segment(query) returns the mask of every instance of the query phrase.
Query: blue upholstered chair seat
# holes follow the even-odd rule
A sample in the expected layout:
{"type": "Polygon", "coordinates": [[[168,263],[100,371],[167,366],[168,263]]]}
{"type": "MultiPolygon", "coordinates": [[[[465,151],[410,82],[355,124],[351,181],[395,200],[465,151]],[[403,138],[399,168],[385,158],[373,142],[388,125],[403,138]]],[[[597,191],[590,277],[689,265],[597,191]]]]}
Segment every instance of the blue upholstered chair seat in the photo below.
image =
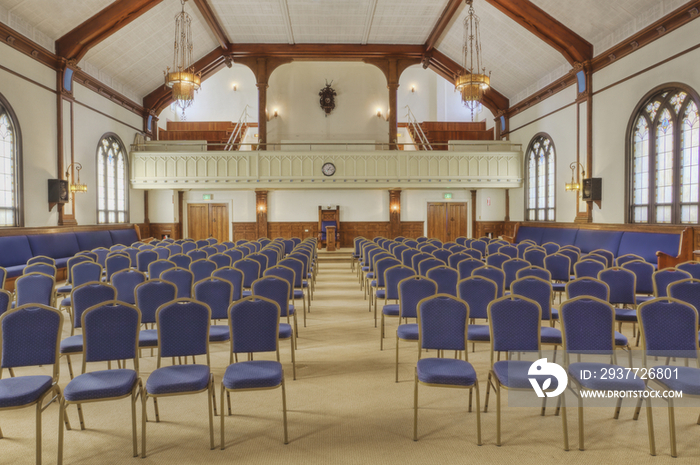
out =
{"type": "Polygon", "coordinates": [[[655,382],[659,383],[669,390],[674,390],[683,392],[684,395],[693,395],[700,396],[700,369],[692,367],[674,366],[669,366],[664,365],[653,367],[651,370],[662,369],[678,370],[678,375],[676,379],[675,371],[671,372],[674,374],[669,378],[655,379],[655,382]]]}
{"type": "Polygon", "coordinates": [[[296,310],[293,304],[289,304],[288,309],[288,314],[291,316],[295,314],[296,310]]]}
{"type": "Polygon", "coordinates": [[[62,294],[66,294],[71,292],[72,290],[72,285],[68,284],[70,285],[67,285],[61,286],[57,288],[57,293],[62,294]]]}
{"type": "Polygon", "coordinates": [[[371,279],[373,279],[375,277],[375,273],[373,272],[369,272],[368,274],[367,272],[366,278],[371,279]]]}
{"type": "Polygon", "coordinates": [[[60,353],[62,354],[81,353],[83,350],[83,335],[75,335],[66,338],[61,341],[60,346],[60,353]]]}
{"type": "Polygon", "coordinates": [[[157,369],[150,374],[146,383],[147,392],[152,395],[158,395],[185,392],[194,392],[203,390],[207,388],[210,377],[210,370],[208,366],[196,364],[194,365],[177,365],[169,366],[157,369]]]}
{"type": "Polygon", "coordinates": [[[275,387],[281,384],[283,372],[280,362],[260,360],[262,361],[249,361],[232,364],[228,366],[224,375],[223,382],[224,386],[228,389],[249,389],[275,387]]]}
{"type": "Polygon", "coordinates": [[[386,295],[386,290],[384,289],[380,289],[376,291],[376,297],[379,299],[384,299],[386,295]]]}
{"type": "Polygon", "coordinates": [[[566,283],[553,283],[552,286],[553,291],[556,292],[564,292],[565,290],[566,283]]]}
{"type": "Polygon", "coordinates": [[[279,328],[279,338],[282,339],[286,339],[292,337],[292,328],[290,324],[282,323],[280,323],[279,328]]]}
{"type": "MultiPolygon", "coordinates": [[[[532,364],[532,361],[512,360],[501,360],[493,364],[493,370],[500,383],[508,388],[519,389],[533,389],[529,381],[528,372],[532,364]]],[[[545,379],[549,378],[553,379],[550,385],[547,390],[555,390],[558,384],[556,378],[548,376],[535,376],[541,387],[545,379]]]]}
{"type": "Polygon", "coordinates": [[[252,295],[252,291],[250,290],[243,290],[242,293],[242,297],[248,297],[252,295]]]}
{"type": "Polygon", "coordinates": [[[559,313],[557,309],[552,308],[551,311],[551,319],[556,320],[560,319],[559,318],[559,313]]]}
{"type": "Polygon", "coordinates": [[[638,305],[644,302],[646,302],[655,298],[653,295],[638,295],[637,294],[636,299],[638,305]]]}
{"type": "Polygon", "coordinates": [[[541,343],[548,344],[562,344],[562,335],[560,330],[556,328],[548,327],[541,327],[540,332],[541,343]]]}
{"type": "Polygon", "coordinates": [[[51,376],[23,376],[19,377],[0,379],[0,408],[17,407],[29,404],[35,401],[52,386],[53,380],[51,376]]]}
{"type": "Polygon", "coordinates": [[[123,397],[130,393],[137,379],[137,374],[134,370],[126,369],[115,369],[109,370],[98,371],[81,374],[69,382],[64,391],[64,396],[67,400],[72,402],[85,401],[95,399],[123,397]]]}
{"type": "Polygon", "coordinates": [[[377,280],[372,280],[370,283],[370,287],[377,287],[377,280]]]}
{"type": "Polygon", "coordinates": [[[490,331],[488,325],[468,325],[468,341],[482,341],[486,342],[490,341],[490,331]]]}
{"type": "Polygon", "coordinates": [[[397,330],[397,334],[400,339],[404,340],[419,341],[419,335],[418,324],[403,324],[398,326],[397,330]]]}
{"type": "Polygon", "coordinates": [[[217,342],[228,341],[230,337],[229,326],[227,325],[211,325],[210,327],[209,342],[217,342]]]}
{"type": "Polygon", "coordinates": [[[388,304],[383,306],[382,311],[383,314],[389,316],[399,316],[400,308],[399,304],[388,304]]]}
{"type": "Polygon", "coordinates": [[[149,330],[141,330],[139,333],[139,347],[158,347],[158,332],[154,328],[149,330]]]}
{"type": "Polygon", "coordinates": [[[645,390],[645,384],[643,380],[635,376],[634,372],[630,372],[629,377],[626,376],[622,379],[602,379],[600,374],[604,370],[614,368],[620,368],[616,365],[603,363],[585,362],[580,362],[569,365],[568,372],[571,377],[575,379],[585,388],[595,390],[614,390],[641,391],[645,390]],[[582,379],[581,372],[588,369],[591,373],[599,373],[596,377],[591,376],[591,379],[582,379]]]}
{"type": "Polygon", "coordinates": [[[628,343],[628,338],[622,334],[616,331],[615,332],[615,345],[618,346],[626,346],[628,343]]]}
{"type": "Polygon", "coordinates": [[[368,272],[369,270],[369,266],[362,266],[362,271],[364,272],[368,272]]]}
{"type": "Polygon", "coordinates": [[[621,308],[615,308],[615,317],[616,321],[635,322],[637,321],[637,314],[636,310],[624,308],[620,309],[621,308]]]}
{"type": "Polygon", "coordinates": [[[303,298],[304,297],[303,290],[295,289],[294,292],[294,297],[295,299],[299,298],[303,298]]]}
{"type": "Polygon", "coordinates": [[[71,305],[71,300],[70,296],[61,300],[61,301],[60,305],[63,307],[70,307],[71,305]]]}
{"type": "Polygon", "coordinates": [[[474,384],[477,379],[476,373],[472,365],[464,360],[440,358],[428,358],[417,361],[417,375],[420,382],[431,384],[437,384],[463,386],[469,386],[474,384]]]}

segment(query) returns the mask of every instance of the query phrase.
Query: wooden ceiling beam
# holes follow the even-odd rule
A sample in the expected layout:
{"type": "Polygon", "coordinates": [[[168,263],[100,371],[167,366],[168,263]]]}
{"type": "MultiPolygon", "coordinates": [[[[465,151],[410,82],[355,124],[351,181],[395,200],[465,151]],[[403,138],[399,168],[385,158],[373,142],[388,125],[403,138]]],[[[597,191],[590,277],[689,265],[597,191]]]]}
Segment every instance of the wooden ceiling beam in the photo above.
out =
{"type": "Polygon", "coordinates": [[[252,56],[279,57],[298,59],[313,59],[325,61],[354,59],[359,60],[370,57],[403,57],[407,56],[420,57],[424,51],[424,45],[418,45],[348,44],[269,44],[254,43],[250,44],[230,44],[230,56],[235,60],[237,57],[252,56]]]}
{"type": "Polygon", "coordinates": [[[432,50],[435,46],[456,14],[459,8],[462,4],[462,0],[449,0],[449,1],[429,36],[425,44],[425,51],[428,52],[432,50]]]}
{"type": "Polygon", "coordinates": [[[194,0],[194,2],[200,12],[217,40],[222,49],[227,50],[230,41],[226,33],[208,2],[207,0],[194,0]]]}
{"type": "Polygon", "coordinates": [[[142,15],[162,1],[163,0],[117,0],[60,38],[56,42],[56,54],[70,60],[80,61],[90,49],[142,15]]]}
{"type": "Polygon", "coordinates": [[[593,45],[584,39],[528,0],[485,0],[489,3],[562,54],[570,64],[583,63],[593,58],[593,45]]]}

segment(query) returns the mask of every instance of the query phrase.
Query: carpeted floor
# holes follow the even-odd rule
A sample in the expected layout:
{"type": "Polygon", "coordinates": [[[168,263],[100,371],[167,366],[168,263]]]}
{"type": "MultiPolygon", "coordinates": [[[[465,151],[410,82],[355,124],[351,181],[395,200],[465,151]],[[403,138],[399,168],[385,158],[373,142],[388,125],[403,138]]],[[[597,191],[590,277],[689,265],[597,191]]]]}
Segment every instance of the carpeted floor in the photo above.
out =
{"type": "MultiPolygon", "coordinates": [[[[648,455],[647,428],[644,410],[639,421],[632,421],[632,401],[625,401],[619,420],[612,420],[612,408],[586,408],[586,452],[578,451],[577,409],[568,408],[570,452],[563,452],[561,422],[551,407],[543,418],[538,408],[509,408],[504,395],[502,447],[495,446],[495,398],[492,394],[488,413],[482,415],[483,447],[476,446],[476,413],[467,413],[468,393],[464,390],[421,387],[419,393],[419,442],[412,441],[413,372],[416,358],[416,345],[404,344],[401,352],[400,383],[394,383],[394,343],[396,320],[389,321],[384,351],[379,351],[379,332],[348,263],[328,263],[321,266],[308,326],[304,329],[300,315],[296,381],[292,380],[289,344],[282,341],[280,350],[287,381],[289,444],[283,445],[281,390],[242,393],[232,397],[233,416],[226,418],[226,451],[219,450],[219,417],[215,418],[215,450],[209,450],[206,395],[166,398],[159,400],[161,422],[148,422],[148,457],[141,463],[174,464],[236,463],[253,464],[421,464],[506,463],[515,460],[521,464],[562,463],[606,463],[624,464],[671,463],[667,411],[657,399],[654,410],[657,457],[648,455]]],[[[130,406],[128,400],[97,404],[83,404],[87,430],[80,431],[75,406],[68,411],[74,429],[65,433],[65,464],[132,464],[143,459],[132,458],[130,406]]],[[[0,425],[5,436],[0,442],[0,464],[34,464],[34,409],[0,412],[0,425]]],[[[698,409],[677,409],[676,418],[680,459],[677,463],[690,463],[700,458],[698,409]]],[[[58,408],[54,403],[44,413],[44,463],[56,463],[58,408]]],[[[489,345],[477,345],[476,352],[468,355],[479,376],[483,404],[489,365],[489,345]]],[[[217,387],[228,361],[228,343],[211,346],[211,361],[217,387]]],[[[144,356],[141,360],[141,377],[145,380],[156,364],[156,357],[144,356]]],[[[61,386],[70,380],[64,358],[61,363],[61,386]]],[[[34,374],[47,368],[16,369],[16,374],[34,374]]],[[[149,403],[149,418],[153,419],[153,404],[149,403]]],[[[140,403],[139,399],[139,449],[140,453],[140,403]]],[[[76,357],[74,367],[81,366],[76,357]]]]}

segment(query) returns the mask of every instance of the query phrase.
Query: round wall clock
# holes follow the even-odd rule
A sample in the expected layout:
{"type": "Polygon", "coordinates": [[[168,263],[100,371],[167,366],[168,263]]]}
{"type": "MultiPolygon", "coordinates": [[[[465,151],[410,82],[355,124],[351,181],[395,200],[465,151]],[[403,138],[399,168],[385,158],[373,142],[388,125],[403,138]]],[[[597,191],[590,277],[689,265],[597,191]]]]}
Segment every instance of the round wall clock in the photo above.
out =
{"type": "Polygon", "coordinates": [[[322,171],[325,176],[330,176],[334,175],[336,171],[336,167],[333,163],[327,162],[322,167],[322,171]]]}

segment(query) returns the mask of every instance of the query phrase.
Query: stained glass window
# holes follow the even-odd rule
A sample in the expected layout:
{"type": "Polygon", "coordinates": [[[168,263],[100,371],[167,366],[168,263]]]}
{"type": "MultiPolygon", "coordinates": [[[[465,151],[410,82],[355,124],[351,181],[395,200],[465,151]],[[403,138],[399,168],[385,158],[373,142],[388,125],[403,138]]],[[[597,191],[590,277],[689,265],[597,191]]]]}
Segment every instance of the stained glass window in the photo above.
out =
{"type": "Polygon", "coordinates": [[[97,156],[98,172],[98,223],[123,223],[128,221],[128,206],[126,173],[127,167],[126,153],[120,139],[112,134],[102,138],[99,144],[97,156]]]}
{"type": "Polygon", "coordinates": [[[641,110],[634,116],[631,135],[630,196],[630,221],[636,223],[698,223],[700,203],[699,199],[700,175],[699,171],[700,131],[700,122],[697,99],[684,90],[675,88],[664,90],[655,95],[642,105],[641,110]]]}
{"type": "Polygon", "coordinates": [[[18,217],[18,192],[17,185],[18,171],[17,166],[18,146],[15,128],[12,118],[0,102],[0,226],[19,226],[18,217]]]}
{"type": "Polygon", "coordinates": [[[531,142],[527,152],[527,191],[526,218],[531,221],[555,221],[555,156],[553,144],[550,138],[545,135],[538,135],[531,142]]]}

